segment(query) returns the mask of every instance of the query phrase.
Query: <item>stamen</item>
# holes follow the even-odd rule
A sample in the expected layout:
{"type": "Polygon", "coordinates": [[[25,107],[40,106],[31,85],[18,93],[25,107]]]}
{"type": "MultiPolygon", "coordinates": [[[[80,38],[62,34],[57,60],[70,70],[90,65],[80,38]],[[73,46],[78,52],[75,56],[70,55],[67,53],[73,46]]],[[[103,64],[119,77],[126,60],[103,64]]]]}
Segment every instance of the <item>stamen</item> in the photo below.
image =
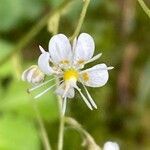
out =
{"type": "Polygon", "coordinates": [[[77,86],[76,88],[80,94],[87,106],[92,110],[93,110],[92,106],[91,105],[85,96],[82,94],[81,89],[80,90],[77,86]]]}
{"type": "MultiPolygon", "coordinates": [[[[115,67],[110,66],[110,67],[97,68],[93,68],[92,71],[99,70],[111,70],[115,67]]],[[[84,74],[83,73],[88,71],[90,69],[86,69],[82,71],[81,70],[80,74],[84,74]]]]}
{"type": "Polygon", "coordinates": [[[102,54],[103,53],[100,53],[98,54],[89,60],[90,61],[85,62],[85,64],[92,62],[100,58],[102,54]]]}
{"type": "Polygon", "coordinates": [[[112,66],[109,67],[107,67],[107,70],[111,70],[115,68],[112,66]]]}
{"type": "Polygon", "coordinates": [[[87,89],[83,84],[83,86],[84,88],[91,103],[94,108],[97,109],[97,106],[94,101],[87,89]]]}
{"type": "Polygon", "coordinates": [[[66,97],[66,95],[70,87],[69,84],[66,84],[64,92],[62,97],[64,97],[62,98],[66,97]]]}
{"type": "Polygon", "coordinates": [[[34,97],[34,99],[37,99],[38,98],[50,90],[57,85],[62,83],[63,81],[62,79],[60,82],[53,85],[48,88],[41,93],[34,97]]]}
{"type": "Polygon", "coordinates": [[[34,99],[36,99],[40,97],[44,94],[48,92],[50,90],[57,85],[57,83],[53,85],[48,88],[41,93],[35,96],[34,99]]]}
{"type": "Polygon", "coordinates": [[[39,48],[42,54],[43,53],[46,51],[42,48],[43,47],[39,45],[39,48]]]}
{"type": "Polygon", "coordinates": [[[30,89],[28,89],[29,94],[31,91],[33,91],[38,88],[43,87],[41,86],[45,85],[50,82],[54,80],[56,78],[53,78],[49,80],[35,86],[30,89]]]}
{"type": "Polygon", "coordinates": [[[66,111],[67,99],[67,97],[64,97],[63,101],[62,110],[62,115],[64,116],[66,111]]]}

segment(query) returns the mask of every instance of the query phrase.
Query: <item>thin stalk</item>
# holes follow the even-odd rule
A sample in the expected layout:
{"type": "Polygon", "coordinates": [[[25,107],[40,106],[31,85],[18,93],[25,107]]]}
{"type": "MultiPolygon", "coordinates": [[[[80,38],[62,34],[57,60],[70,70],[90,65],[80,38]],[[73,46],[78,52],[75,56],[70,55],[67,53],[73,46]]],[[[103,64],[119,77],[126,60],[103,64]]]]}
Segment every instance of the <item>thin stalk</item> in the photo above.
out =
{"type": "Polygon", "coordinates": [[[82,25],[84,21],[84,17],[85,18],[88,6],[89,6],[90,0],[84,0],[83,3],[84,3],[83,6],[80,16],[80,18],[79,18],[77,26],[73,34],[70,38],[70,41],[73,41],[75,37],[77,37],[81,29],[82,25]]]}
{"type": "Polygon", "coordinates": [[[138,0],[138,1],[140,5],[144,11],[148,16],[150,19],[150,10],[144,2],[143,0],[138,0]]]}
{"type": "Polygon", "coordinates": [[[38,122],[41,134],[41,137],[45,150],[51,150],[52,148],[51,147],[47,133],[42,119],[39,113],[36,103],[34,103],[33,99],[31,103],[32,103],[33,110],[35,111],[36,117],[37,122],[38,122]]]}
{"type": "MultiPolygon", "coordinates": [[[[65,121],[65,117],[62,113],[62,100],[59,96],[60,115],[60,124],[59,128],[58,143],[58,150],[63,150],[63,146],[64,132],[65,121]]],[[[80,31],[85,17],[89,3],[90,3],[90,0],[84,0],[84,3],[80,16],[77,26],[73,34],[70,39],[70,41],[74,41],[73,40],[77,35],[78,37],[78,35],[80,31]]]]}
{"type": "Polygon", "coordinates": [[[93,150],[102,150],[99,145],[97,145],[94,139],[81,125],[74,119],[70,117],[65,117],[64,120],[65,118],[65,123],[69,125],[69,127],[73,128],[74,129],[79,132],[85,142],[86,145],[87,143],[88,149],[93,150]]]}
{"type": "Polygon", "coordinates": [[[64,139],[63,141],[64,137],[64,127],[65,121],[64,120],[64,116],[61,112],[60,123],[59,129],[58,142],[58,150],[63,150],[63,143],[64,139]]]}

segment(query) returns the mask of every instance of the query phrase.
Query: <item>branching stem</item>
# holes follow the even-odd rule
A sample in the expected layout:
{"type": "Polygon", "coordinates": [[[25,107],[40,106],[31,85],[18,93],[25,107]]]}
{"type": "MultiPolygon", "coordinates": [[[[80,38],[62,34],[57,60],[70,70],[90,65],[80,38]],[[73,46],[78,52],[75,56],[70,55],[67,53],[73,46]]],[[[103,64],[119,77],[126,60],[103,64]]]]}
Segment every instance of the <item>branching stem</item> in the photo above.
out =
{"type": "Polygon", "coordinates": [[[70,38],[70,41],[73,41],[75,37],[77,37],[81,29],[82,25],[84,21],[84,17],[85,18],[88,6],[89,6],[90,0],[84,0],[83,3],[84,3],[83,6],[80,16],[80,18],[79,18],[77,26],[73,34],[70,38]]]}
{"type": "Polygon", "coordinates": [[[150,19],[150,10],[144,2],[143,0],[138,0],[138,1],[140,5],[144,11],[148,16],[150,19]]]}

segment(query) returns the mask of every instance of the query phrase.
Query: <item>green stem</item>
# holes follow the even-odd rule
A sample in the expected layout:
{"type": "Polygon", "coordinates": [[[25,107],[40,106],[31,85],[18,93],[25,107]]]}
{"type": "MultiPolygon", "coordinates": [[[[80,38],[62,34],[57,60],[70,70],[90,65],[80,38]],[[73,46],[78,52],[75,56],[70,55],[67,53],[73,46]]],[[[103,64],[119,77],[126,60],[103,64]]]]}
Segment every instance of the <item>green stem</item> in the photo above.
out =
{"type": "Polygon", "coordinates": [[[143,0],[138,0],[138,1],[140,5],[144,11],[148,16],[150,19],[150,10],[144,2],[143,0]]]}
{"type": "Polygon", "coordinates": [[[20,39],[15,47],[12,51],[11,53],[10,53],[0,61],[0,65],[1,65],[7,61],[12,55],[18,51],[22,50],[29,42],[31,42],[32,39],[41,31],[44,26],[46,26],[48,19],[49,19],[55,15],[55,14],[64,10],[65,10],[72,1],[73,0],[65,0],[58,8],[49,13],[43,17],[42,18],[42,19],[29,30],[26,35],[25,35],[20,39]]]}
{"type": "MultiPolygon", "coordinates": [[[[63,144],[64,134],[65,118],[63,114],[62,113],[62,99],[59,98],[60,104],[60,124],[59,128],[58,143],[58,150],[63,150],[63,144]]],[[[78,24],[71,38],[70,39],[71,42],[77,35],[78,37],[78,35],[80,31],[85,17],[89,3],[90,3],[90,0],[84,0],[84,4],[82,9],[78,23],[78,24]]]]}
{"type": "MultiPolygon", "coordinates": [[[[64,115],[62,113],[62,101],[63,101],[61,97],[59,96],[57,96],[58,100],[59,105],[58,103],[59,108],[60,120],[59,128],[58,139],[58,143],[57,147],[58,145],[57,149],[59,150],[63,150],[63,143],[64,139],[63,141],[64,135],[64,125],[65,127],[64,119],[64,115]]],[[[56,80],[56,83],[59,83],[59,80],[56,80]]]]}
{"type": "Polygon", "coordinates": [[[64,122],[65,124],[64,119],[64,117],[61,112],[60,123],[59,130],[58,143],[58,150],[63,150],[63,146],[64,132],[64,122]]]}
{"type": "Polygon", "coordinates": [[[66,117],[64,118],[65,124],[66,122],[69,126],[70,127],[74,129],[80,133],[80,134],[83,138],[83,140],[84,140],[88,143],[84,143],[88,145],[89,149],[94,150],[101,150],[100,146],[97,145],[94,139],[81,125],[74,119],[70,117],[66,117]]]}
{"type": "Polygon", "coordinates": [[[88,5],[89,7],[90,0],[84,0],[83,3],[84,3],[80,16],[80,18],[79,18],[77,26],[73,34],[70,38],[70,41],[73,41],[75,37],[77,37],[80,31],[85,17],[87,11],[88,5]]]}
{"type": "Polygon", "coordinates": [[[41,136],[43,144],[45,148],[45,150],[51,150],[52,148],[51,147],[47,133],[42,119],[40,115],[38,110],[36,102],[35,104],[33,100],[30,102],[32,102],[32,106],[34,111],[35,111],[37,122],[38,122],[41,133],[41,136]]]}

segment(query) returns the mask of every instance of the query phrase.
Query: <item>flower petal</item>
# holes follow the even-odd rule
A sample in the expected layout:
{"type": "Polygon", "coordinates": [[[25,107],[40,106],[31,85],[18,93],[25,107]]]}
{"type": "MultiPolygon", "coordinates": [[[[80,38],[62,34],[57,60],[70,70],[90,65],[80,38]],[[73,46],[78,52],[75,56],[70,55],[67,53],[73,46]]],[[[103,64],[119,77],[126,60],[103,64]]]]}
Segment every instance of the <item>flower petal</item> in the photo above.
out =
{"type": "MultiPolygon", "coordinates": [[[[63,83],[57,88],[56,92],[57,94],[63,97],[65,90],[65,84],[63,83]]],[[[73,98],[75,94],[74,88],[72,87],[71,86],[66,94],[66,97],[71,98],[73,98]]]]}
{"type": "Polygon", "coordinates": [[[48,52],[44,51],[46,52],[44,52],[39,56],[38,61],[38,65],[40,69],[43,73],[47,75],[52,75],[50,74],[54,73],[53,69],[51,68],[49,64],[50,60],[50,56],[48,52]]]}
{"type": "Polygon", "coordinates": [[[99,64],[95,66],[86,70],[82,71],[80,74],[80,80],[84,85],[92,87],[100,87],[104,85],[105,85],[108,80],[109,76],[108,71],[108,67],[104,64],[99,64]]]}
{"type": "Polygon", "coordinates": [[[74,64],[78,64],[80,65],[83,61],[83,64],[86,60],[87,61],[92,58],[93,54],[94,54],[95,46],[93,38],[88,34],[87,33],[84,33],[80,34],[77,40],[74,54],[74,64]]]}
{"type": "Polygon", "coordinates": [[[22,77],[21,77],[23,81],[26,81],[30,83],[32,79],[32,76],[34,72],[35,71],[37,66],[35,65],[32,66],[27,69],[22,73],[22,77]]]}
{"type": "Polygon", "coordinates": [[[71,45],[68,38],[64,35],[62,34],[58,34],[56,35],[55,35],[50,39],[49,44],[49,52],[53,63],[54,62],[56,64],[69,64],[71,60],[72,56],[71,45]]]}

